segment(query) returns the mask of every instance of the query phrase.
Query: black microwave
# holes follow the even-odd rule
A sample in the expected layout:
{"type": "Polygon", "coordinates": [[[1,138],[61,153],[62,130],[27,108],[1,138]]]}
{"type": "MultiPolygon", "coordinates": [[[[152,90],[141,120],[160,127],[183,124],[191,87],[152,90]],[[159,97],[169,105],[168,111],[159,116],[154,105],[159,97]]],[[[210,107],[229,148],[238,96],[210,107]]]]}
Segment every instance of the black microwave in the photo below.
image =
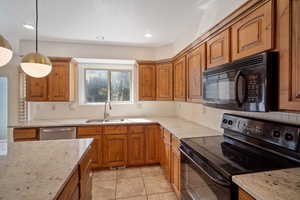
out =
{"type": "Polygon", "coordinates": [[[273,110],[277,110],[278,102],[278,52],[265,52],[226,64],[206,70],[203,74],[203,103],[208,106],[218,108],[232,110],[255,112],[267,112],[273,110]]]}

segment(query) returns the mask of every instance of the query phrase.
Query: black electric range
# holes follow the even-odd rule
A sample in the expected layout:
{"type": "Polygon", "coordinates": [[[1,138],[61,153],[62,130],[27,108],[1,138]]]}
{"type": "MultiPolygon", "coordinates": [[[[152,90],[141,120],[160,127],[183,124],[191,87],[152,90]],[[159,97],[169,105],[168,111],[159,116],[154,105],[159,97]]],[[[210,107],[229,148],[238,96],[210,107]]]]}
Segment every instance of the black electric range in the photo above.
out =
{"type": "Polygon", "coordinates": [[[224,129],[224,135],[220,136],[216,136],[193,138],[182,139],[181,151],[182,153],[181,182],[181,194],[183,200],[228,200],[237,199],[237,187],[232,181],[232,176],[242,174],[264,171],[287,168],[300,167],[300,126],[291,125],[228,114],[224,114],[221,127],[224,129]]]}

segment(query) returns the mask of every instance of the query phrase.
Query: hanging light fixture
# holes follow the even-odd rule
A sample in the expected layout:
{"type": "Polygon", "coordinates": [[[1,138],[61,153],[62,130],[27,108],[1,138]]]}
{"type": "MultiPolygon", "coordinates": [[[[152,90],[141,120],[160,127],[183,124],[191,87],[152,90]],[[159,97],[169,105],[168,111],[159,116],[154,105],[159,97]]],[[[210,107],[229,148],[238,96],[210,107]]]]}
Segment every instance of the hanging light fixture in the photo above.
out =
{"type": "Polygon", "coordinates": [[[0,36],[0,67],[4,66],[11,60],[13,55],[12,48],[7,40],[1,35],[0,36]]]}
{"type": "Polygon", "coordinates": [[[22,60],[21,65],[22,70],[28,75],[33,77],[38,78],[44,77],[46,76],[51,72],[52,68],[50,60],[45,56],[41,55],[43,54],[38,53],[38,0],[36,0],[36,51],[32,53],[27,54],[22,60]]]}

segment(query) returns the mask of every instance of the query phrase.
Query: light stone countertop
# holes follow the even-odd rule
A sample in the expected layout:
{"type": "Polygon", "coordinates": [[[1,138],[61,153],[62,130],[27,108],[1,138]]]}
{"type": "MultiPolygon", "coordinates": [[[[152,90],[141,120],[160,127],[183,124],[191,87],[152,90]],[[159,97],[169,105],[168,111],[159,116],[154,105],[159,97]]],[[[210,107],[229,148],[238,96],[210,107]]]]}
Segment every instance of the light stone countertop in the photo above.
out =
{"type": "Polygon", "coordinates": [[[63,188],[66,182],[70,177],[78,164],[83,155],[86,151],[91,143],[93,139],[74,139],[72,140],[62,140],[40,141],[14,143],[4,140],[0,140],[0,200],[54,200],[63,188]]]}
{"type": "Polygon", "coordinates": [[[86,123],[87,119],[78,119],[56,120],[46,120],[30,121],[16,124],[12,124],[8,127],[12,128],[16,128],[39,127],[50,127],[71,126],[78,126],[101,125],[111,125],[134,124],[149,124],[158,123],[180,139],[182,138],[199,137],[209,136],[222,135],[222,132],[191,122],[179,118],[173,117],[148,117],[144,118],[125,118],[125,121],[117,122],[93,123],[86,123]]]}
{"type": "Polygon", "coordinates": [[[300,168],[293,168],[289,169],[278,170],[263,172],[241,175],[233,176],[233,181],[240,187],[252,196],[257,200],[300,200],[300,168]]]}

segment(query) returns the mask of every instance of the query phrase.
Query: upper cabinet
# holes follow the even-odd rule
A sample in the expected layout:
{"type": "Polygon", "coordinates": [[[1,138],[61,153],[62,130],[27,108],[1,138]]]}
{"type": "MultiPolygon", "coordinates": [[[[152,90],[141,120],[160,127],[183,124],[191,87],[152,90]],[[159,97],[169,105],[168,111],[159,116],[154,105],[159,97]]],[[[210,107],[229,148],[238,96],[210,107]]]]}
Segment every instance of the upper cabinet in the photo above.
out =
{"type": "Polygon", "coordinates": [[[213,37],[207,41],[207,67],[209,68],[224,64],[230,62],[230,33],[229,29],[226,29],[226,30],[213,37]]]}
{"type": "Polygon", "coordinates": [[[188,79],[187,92],[187,101],[192,102],[200,102],[202,97],[202,73],[206,68],[206,51],[205,44],[203,44],[189,53],[187,56],[187,75],[188,79]]]}
{"type": "Polygon", "coordinates": [[[277,4],[277,9],[279,13],[277,15],[277,30],[276,28],[277,36],[276,41],[277,49],[280,53],[279,68],[279,110],[287,110],[300,111],[300,45],[300,1],[296,0],[292,0],[290,1],[279,1],[277,4]],[[287,12],[288,9],[292,12],[287,12]]]}
{"type": "Polygon", "coordinates": [[[183,57],[179,59],[174,62],[174,100],[177,101],[185,101],[186,99],[186,58],[184,55],[183,57]]]}
{"type": "Polygon", "coordinates": [[[273,20],[273,16],[272,1],[270,1],[265,4],[244,17],[232,26],[232,32],[231,36],[232,46],[232,60],[235,60],[268,50],[273,48],[273,35],[274,31],[273,20]]]}
{"type": "Polygon", "coordinates": [[[155,100],[156,96],[156,69],[155,64],[141,64],[138,69],[139,71],[139,85],[138,83],[139,89],[139,100],[155,100]]]}
{"type": "Polygon", "coordinates": [[[75,97],[76,74],[75,64],[71,62],[71,58],[50,58],[52,65],[52,69],[51,73],[47,76],[42,78],[34,78],[26,75],[26,97],[27,101],[73,101],[75,97]]]}
{"type": "Polygon", "coordinates": [[[161,64],[157,64],[156,69],[156,81],[157,79],[156,86],[157,84],[156,93],[156,99],[159,100],[167,101],[169,100],[173,100],[173,67],[172,63],[163,63],[161,64]]]}

